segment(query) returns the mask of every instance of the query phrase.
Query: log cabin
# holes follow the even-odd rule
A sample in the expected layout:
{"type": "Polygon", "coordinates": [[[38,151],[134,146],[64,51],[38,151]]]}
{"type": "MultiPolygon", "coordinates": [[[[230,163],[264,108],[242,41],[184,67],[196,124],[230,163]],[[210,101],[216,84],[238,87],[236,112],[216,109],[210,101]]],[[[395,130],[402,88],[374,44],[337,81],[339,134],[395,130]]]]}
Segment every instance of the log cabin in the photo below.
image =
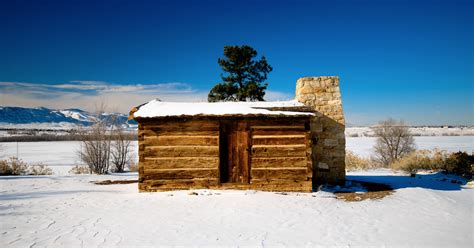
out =
{"type": "Polygon", "coordinates": [[[338,171],[328,158],[337,162],[340,156],[329,156],[335,149],[330,131],[334,129],[331,121],[326,121],[327,116],[297,96],[296,100],[273,102],[225,102],[213,103],[201,102],[193,103],[163,102],[159,100],[153,100],[132,109],[129,116],[138,123],[139,183],[139,192],[144,192],[208,188],[213,189],[251,189],[267,191],[288,191],[311,192],[315,183],[331,182],[331,175],[337,180],[338,171]],[[318,182],[313,181],[319,176],[318,182]]]}

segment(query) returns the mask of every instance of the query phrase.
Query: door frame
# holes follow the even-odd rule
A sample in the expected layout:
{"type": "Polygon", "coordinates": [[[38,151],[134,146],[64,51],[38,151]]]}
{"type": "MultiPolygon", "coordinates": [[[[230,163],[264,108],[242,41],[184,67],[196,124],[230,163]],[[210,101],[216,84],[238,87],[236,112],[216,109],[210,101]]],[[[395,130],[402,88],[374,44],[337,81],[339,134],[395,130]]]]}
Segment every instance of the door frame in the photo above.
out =
{"type": "Polygon", "coordinates": [[[250,130],[248,122],[241,120],[233,120],[231,121],[221,121],[219,127],[219,179],[220,183],[248,184],[250,183],[251,141],[250,130]],[[236,172],[237,170],[237,174],[232,174],[236,172]]]}

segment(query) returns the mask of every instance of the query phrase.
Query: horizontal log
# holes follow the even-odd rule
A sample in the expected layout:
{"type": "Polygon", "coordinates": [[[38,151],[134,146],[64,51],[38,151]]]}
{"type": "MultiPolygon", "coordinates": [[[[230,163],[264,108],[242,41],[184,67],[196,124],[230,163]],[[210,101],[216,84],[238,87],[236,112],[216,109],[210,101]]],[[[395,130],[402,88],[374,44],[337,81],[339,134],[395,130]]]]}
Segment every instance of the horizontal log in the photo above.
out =
{"type": "Polygon", "coordinates": [[[266,158],[258,158],[252,157],[251,162],[251,167],[254,168],[258,168],[279,167],[303,167],[307,166],[307,157],[282,157],[272,158],[274,157],[266,158]]]}
{"type": "Polygon", "coordinates": [[[219,127],[219,123],[215,121],[210,122],[208,121],[187,121],[183,122],[169,122],[153,123],[148,123],[143,125],[143,129],[146,130],[170,130],[187,129],[191,130],[195,129],[199,130],[199,128],[201,128],[205,131],[210,128],[218,129],[219,127]]]}
{"type": "Polygon", "coordinates": [[[255,120],[251,120],[247,121],[248,125],[253,126],[287,126],[302,125],[306,125],[304,124],[309,123],[309,118],[295,118],[287,116],[286,118],[280,119],[273,119],[255,120]]]}
{"type": "MultiPolygon", "coordinates": [[[[250,184],[258,184],[256,183],[266,184],[281,185],[297,183],[307,183],[308,181],[308,180],[302,180],[284,179],[261,179],[253,178],[255,179],[251,179],[250,184]]],[[[309,182],[311,182],[311,180],[309,180],[309,182]]],[[[307,178],[310,179],[312,178],[307,178]]]]}
{"type": "Polygon", "coordinates": [[[139,189],[142,191],[161,191],[176,190],[180,190],[200,188],[208,188],[211,186],[217,186],[219,183],[219,179],[215,178],[214,179],[204,178],[197,178],[192,180],[188,179],[162,180],[147,180],[139,184],[139,189]]]}
{"type": "Polygon", "coordinates": [[[152,129],[149,129],[145,130],[139,130],[137,134],[142,135],[145,137],[150,136],[148,137],[159,136],[173,135],[180,136],[219,136],[219,132],[217,129],[213,131],[207,130],[182,130],[184,129],[176,130],[168,130],[152,129]]]}
{"type": "Polygon", "coordinates": [[[200,126],[204,127],[211,126],[218,126],[220,125],[218,121],[194,121],[190,120],[192,121],[164,121],[166,122],[160,121],[154,122],[144,123],[143,127],[147,128],[148,127],[167,127],[171,126],[180,127],[185,126],[183,127],[192,126],[200,126]]]}
{"type": "Polygon", "coordinates": [[[210,182],[219,183],[219,179],[217,178],[194,178],[192,179],[171,179],[173,180],[167,179],[149,180],[145,181],[146,183],[151,184],[162,184],[181,183],[208,183],[210,182]]]}
{"type": "Polygon", "coordinates": [[[268,180],[252,179],[250,183],[252,188],[267,191],[272,191],[307,192],[312,192],[312,183],[311,179],[306,181],[279,180],[268,180]]]}
{"type": "Polygon", "coordinates": [[[252,146],[252,157],[302,157],[306,156],[306,145],[302,144],[304,145],[256,145],[252,146]]]}
{"type": "Polygon", "coordinates": [[[184,133],[186,132],[205,131],[210,131],[217,132],[219,131],[219,127],[218,126],[214,127],[207,127],[195,126],[191,126],[189,127],[152,127],[144,129],[146,131],[163,132],[167,131],[170,132],[180,132],[184,133]]]}
{"type": "Polygon", "coordinates": [[[182,136],[174,135],[172,136],[145,136],[145,139],[140,143],[147,145],[168,146],[181,145],[185,145],[208,146],[215,146],[219,144],[219,136],[182,136]]]}
{"type": "Polygon", "coordinates": [[[145,166],[144,174],[141,176],[146,180],[152,180],[175,179],[183,179],[206,178],[214,178],[214,179],[219,177],[219,170],[215,169],[199,168],[200,169],[192,168],[166,169],[147,169],[145,166]]]}
{"type": "Polygon", "coordinates": [[[139,184],[139,192],[158,192],[178,190],[203,189],[211,189],[220,190],[227,189],[248,190],[250,189],[257,190],[275,192],[304,192],[308,193],[312,192],[312,186],[311,182],[303,182],[291,183],[278,185],[261,183],[257,184],[252,184],[240,185],[234,184],[226,184],[222,185],[210,183],[203,184],[197,183],[166,184],[159,184],[151,185],[144,183],[139,184]]]}
{"type": "Polygon", "coordinates": [[[251,179],[284,179],[297,180],[301,180],[305,181],[306,180],[312,176],[310,172],[309,173],[306,167],[298,168],[277,168],[273,169],[267,168],[262,169],[252,168],[251,171],[251,179]]]}
{"type": "Polygon", "coordinates": [[[148,180],[141,182],[138,184],[140,192],[166,191],[175,190],[198,189],[238,189],[243,190],[250,189],[266,191],[279,191],[302,192],[312,192],[312,183],[310,178],[308,181],[296,180],[281,180],[252,179],[250,184],[240,184],[230,183],[220,184],[218,178],[196,178],[194,179],[155,180],[148,180]]]}
{"type": "Polygon", "coordinates": [[[290,167],[292,168],[284,167],[280,167],[264,168],[252,168],[252,170],[259,171],[273,170],[271,171],[280,170],[306,170],[307,168],[306,166],[302,166],[300,167],[290,167]]]}
{"type": "Polygon", "coordinates": [[[284,130],[280,130],[264,129],[252,129],[252,132],[251,132],[253,136],[258,135],[305,135],[309,132],[305,130],[287,130],[289,129],[284,130]]]}
{"type": "Polygon", "coordinates": [[[157,169],[180,168],[215,168],[215,169],[219,168],[219,158],[215,157],[216,158],[200,157],[168,157],[152,158],[146,157],[143,165],[148,169],[157,169]]]}
{"type": "Polygon", "coordinates": [[[252,141],[253,145],[280,145],[299,144],[305,144],[306,140],[306,135],[302,134],[298,135],[253,135],[252,137],[252,141]]]}
{"type": "Polygon", "coordinates": [[[170,157],[219,157],[219,146],[145,146],[144,152],[144,156],[149,158],[170,157]]]}
{"type": "Polygon", "coordinates": [[[251,126],[252,129],[256,130],[260,129],[273,130],[305,130],[305,126],[304,124],[300,124],[298,125],[276,125],[272,126],[268,125],[256,126],[251,126]]]}

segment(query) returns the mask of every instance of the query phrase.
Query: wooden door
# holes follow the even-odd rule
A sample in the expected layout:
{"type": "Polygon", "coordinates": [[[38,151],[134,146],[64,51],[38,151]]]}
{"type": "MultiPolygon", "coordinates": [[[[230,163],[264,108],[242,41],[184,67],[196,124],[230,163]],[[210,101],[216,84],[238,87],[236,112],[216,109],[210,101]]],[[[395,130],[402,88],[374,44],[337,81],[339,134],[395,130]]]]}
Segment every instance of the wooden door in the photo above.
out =
{"type": "Polygon", "coordinates": [[[249,176],[250,172],[249,163],[249,159],[250,143],[248,127],[247,123],[243,122],[230,122],[221,124],[220,139],[220,169],[221,183],[249,183],[250,180],[249,176]]]}

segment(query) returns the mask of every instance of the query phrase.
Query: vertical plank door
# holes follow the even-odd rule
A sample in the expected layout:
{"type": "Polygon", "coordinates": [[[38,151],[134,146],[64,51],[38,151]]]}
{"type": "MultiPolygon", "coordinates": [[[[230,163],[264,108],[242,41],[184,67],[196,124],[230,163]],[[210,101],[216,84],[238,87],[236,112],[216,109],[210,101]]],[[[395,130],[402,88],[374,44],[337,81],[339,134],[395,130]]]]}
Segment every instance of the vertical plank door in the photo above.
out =
{"type": "Polygon", "coordinates": [[[249,183],[250,179],[249,156],[249,135],[248,126],[246,122],[241,121],[237,122],[224,123],[221,129],[221,135],[222,139],[221,146],[221,159],[223,163],[221,163],[221,183],[249,183]]]}

